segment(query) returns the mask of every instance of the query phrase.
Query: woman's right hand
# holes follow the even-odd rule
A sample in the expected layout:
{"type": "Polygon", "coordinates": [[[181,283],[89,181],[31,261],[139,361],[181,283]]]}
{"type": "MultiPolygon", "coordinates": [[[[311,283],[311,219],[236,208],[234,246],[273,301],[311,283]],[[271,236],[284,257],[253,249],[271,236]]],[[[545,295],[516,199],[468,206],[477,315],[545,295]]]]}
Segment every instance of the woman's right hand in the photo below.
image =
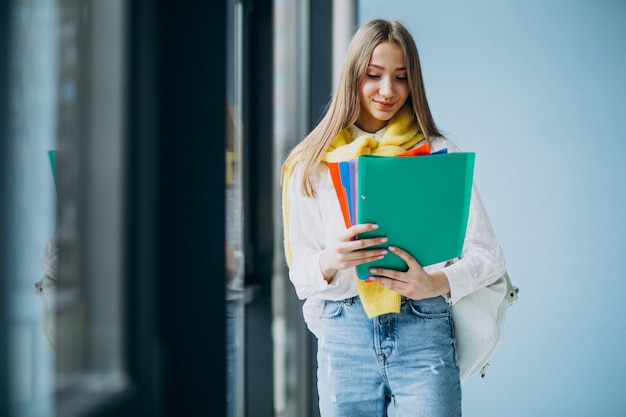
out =
{"type": "Polygon", "coordinates": [[[351,268],[360,264],[381,259],[389,252],[386,248],[366,249],[369,247],[386,243],[388,239],[385,237],[376,237],[364,239],[354,239],[359,234],[375,230],[379,227],[375,224],[368,223],[354,225],[343,232],[334,246],[327,247],[320,255],[319,261],[320,265],[320,269],[325,279],[329,282],[333,279],[338,270],[351,268]]]}

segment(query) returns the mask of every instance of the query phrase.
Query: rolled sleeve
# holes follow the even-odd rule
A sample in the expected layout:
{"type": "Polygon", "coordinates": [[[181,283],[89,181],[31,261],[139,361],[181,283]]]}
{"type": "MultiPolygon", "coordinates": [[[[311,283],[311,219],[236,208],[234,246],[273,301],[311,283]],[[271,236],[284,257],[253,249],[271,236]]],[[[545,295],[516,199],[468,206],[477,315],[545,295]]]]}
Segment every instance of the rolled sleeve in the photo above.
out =
{"type": "MultiPolygon", "coordinates": [[[[289,187],[290,212],[288,217],[289,231],[289,240],[291,244],[292,261],[289,271],[289,277],[293,284],[297,295],[301,299],[306,299],[318,297],[323,293],[323,299],[344,299],[351,288],[351,279],[347,279],[350,271],[340,270],[330,282],[325,280],[320,270],[319,259],[321,253],[326,247],[327,243],[326,230],[342,230],[334,225],[325,224],[321,211],[319,199],[305,196],[300,192],[301,171],[297,169],[290,180],[289,187]]],[[[322,188],[318,184],[316,188],[319,194],[322,188]]]]}
{"type": "Polygon", "coordinates": [[[449,281],[450,291],[449,303],[453,304],[465,296],[496,281],[505,271],[505,262],[504,257],[477,189],[474,184],[470,205],[470,211],[462,255],[459,259],[443,269],[449,281]]]}

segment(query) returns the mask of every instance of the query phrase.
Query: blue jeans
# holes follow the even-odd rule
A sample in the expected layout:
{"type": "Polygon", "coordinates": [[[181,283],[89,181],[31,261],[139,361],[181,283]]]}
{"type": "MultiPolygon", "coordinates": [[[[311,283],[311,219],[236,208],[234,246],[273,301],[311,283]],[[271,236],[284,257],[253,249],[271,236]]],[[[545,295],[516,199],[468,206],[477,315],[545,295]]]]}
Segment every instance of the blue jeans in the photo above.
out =
{"type": "Polygon", "coordinates": [[[382,417],[387,415],[387,407],[393,399],[396,417],[459,417],[461,413],[461,388],[449,304],[441,297],[417,301],[403,299],[400,314],[388,314],[372,319],[368,318],[358,297],[341,301],[326,301],[318,344],[318,387],[321,417],[382,417]]]}

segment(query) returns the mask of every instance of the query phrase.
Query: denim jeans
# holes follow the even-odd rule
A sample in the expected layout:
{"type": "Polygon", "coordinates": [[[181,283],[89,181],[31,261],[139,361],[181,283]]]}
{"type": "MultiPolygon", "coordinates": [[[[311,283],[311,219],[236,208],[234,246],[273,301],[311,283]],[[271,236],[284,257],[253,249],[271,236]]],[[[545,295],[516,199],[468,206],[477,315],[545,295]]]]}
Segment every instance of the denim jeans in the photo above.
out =
{"type": "Polygon", "coordinates": [[[341,301],[329,301],[325,303],[318,346],[318,388],[321,417],[382,417],[387,415],[387,407],[393,399],[396,417],[459,417],[461,413],[461,388],[449,304],[441,297],[416,301],[403,299],[400,314],[387,314],[372,319],[368,318],[358,297],[341,301]]]}

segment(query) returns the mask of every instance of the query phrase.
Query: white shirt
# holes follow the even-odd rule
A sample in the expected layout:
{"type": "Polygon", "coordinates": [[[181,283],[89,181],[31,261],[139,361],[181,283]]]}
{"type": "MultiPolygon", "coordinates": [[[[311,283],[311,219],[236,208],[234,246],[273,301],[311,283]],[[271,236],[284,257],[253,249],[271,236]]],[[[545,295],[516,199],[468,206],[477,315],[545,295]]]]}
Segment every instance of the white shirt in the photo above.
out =
{"type": "MultiPolygon", "coordinates": [[[[358,295],[355,268],[339,270],[330,283],[325,280],[320,270],[319,255],[328,246],[337,241],[339,235],[345,228],[338,200],[330,178],[326,164],[320,164],[314,177],[313,184],[316,191],[316,197],[310,198],[303,195],[301,188],[302,169],[297,165],[289,181],[288,188],[290,202],[289,227],[292,261],[289,275],[298,297],[306,300],[303,307],[304,318],[310,330],[317,335],[317,330],[325,300],[343,300],[358,295]]],[[[504,274],[505,268],[504,256],[493,231],[490,221],[474,183],[472,190],[468,222],[462,256],[451,265],[445,267],[445,262],[425,267],[426,272],[430,273],[443,269],[448,279],[450,287],[449,303],[453,304],[463,297],[478,289],[491,284],[504,274]]],[[[435,151],[447,148],[449,153],[460,151],[453,142],[443,138],[435,138],[431,144],[431,150],[435,151]]],[[[375,134],[379,140],[385,129],[375,134]]],[[[353,137],[360,132],[352,131],[353,137]]]]}

